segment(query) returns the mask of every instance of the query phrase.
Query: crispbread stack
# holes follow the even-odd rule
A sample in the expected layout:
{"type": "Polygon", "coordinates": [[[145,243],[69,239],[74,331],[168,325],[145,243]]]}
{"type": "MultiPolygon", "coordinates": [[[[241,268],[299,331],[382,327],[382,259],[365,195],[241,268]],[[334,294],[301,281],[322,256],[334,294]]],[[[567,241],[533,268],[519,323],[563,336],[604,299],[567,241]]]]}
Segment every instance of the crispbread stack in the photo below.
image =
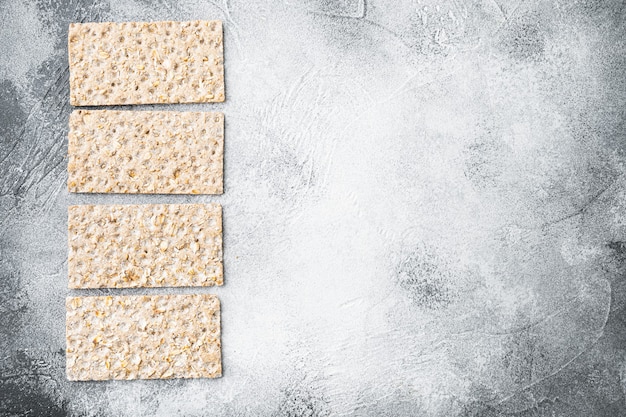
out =
{"type": "MultiPolygon", "coordinates": [[[[68,210],[68,285],[70,289],[204,286],[223,285],[222,246],[222,207],[215,204],[72,205],[68,210]]],[[[137,111],[85,109],[71,113],[68,153],[68,191],[81,193],[222,194],[223,188],[224,114],[216,112],[137,111]]],[[[68,297],[66,301],[67,377],[72,380],[186,378],[221,377],[220,304],[215,295],[68,297]]],[[[75,106],[127,104],[224,102],[224,83],[222,23],[218,21],[71,24],[68,39],[70,74],[70,103],[75,106]]]]}

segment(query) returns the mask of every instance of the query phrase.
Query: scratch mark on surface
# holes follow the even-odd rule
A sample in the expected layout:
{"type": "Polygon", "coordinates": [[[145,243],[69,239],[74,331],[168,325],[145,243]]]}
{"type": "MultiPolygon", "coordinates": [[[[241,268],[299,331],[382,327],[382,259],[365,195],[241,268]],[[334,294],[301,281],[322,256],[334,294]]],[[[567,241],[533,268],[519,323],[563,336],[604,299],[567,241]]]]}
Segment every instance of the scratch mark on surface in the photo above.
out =
{"type": "Polygon", "coordinates": [[[428,86],[436,83],[440,83],[447,79],[451,78],[459,72],[456,70],[442,75],[438,75],[433,79],[419,83],[419,84],[406,88],[419,74],[415,74],[409,77],[405,82],[386,98],[378,103],[382,104],[387,103],[387,102],[398,99],[402,95],[419,88],[428,86]]]}
{"type": "Polygon", "coordinates": [[[388,27],[372,20],[367,17],[367,3],[363,0],[361,4],[362,4],[362,10],[358,15],[354,16],[335,14],[313,11],[308,11],[308,13],[327,17],[337,19],[342,19],[355,21],[359,21],[383,31],[394,38],[410,50],[414,50],[416,48],[407,42],[400,34],[392,30],[388,27]]]}
{"type": "Polygon", "coordinates": [[[503,18],[505,22],[508,21],[508,18],[506,14],[502,8],[497,2],[496,0],[491,0],[492,3],[497,7],[499,11],[502,15],[503,18]]]}
{"type": "Polygon", "coordinates": [[[520,0],[508,15],[505,15],[505,21],[500,25],[498,27],[495,32],[493,36],[494,36],[498,35],[501,31],[503,29],[507,26],[508,26],[512,19],[512,18],[524,2],[524,0],[520,0]]]}
{"type": "Polygon", "coordinates": [[[559,218],[545,223],[541,225],[541,229],[545,229],[558,224],[562,222],[578,216],[584,215],[589,208],[603,195],[615,184],[616,184],[621,177],[620,175],[611,182],[611,183],[601,190],[595,194],[577,210],[571,213],[559,218]]]}
{"type": "Polygon", "coordinates": [[[309,13],[326,16],[333,17],[363,19],[366,17],[366,13],[367,7],[366,0],[358,0],[357,5],[356,12],[352,15],[341,14],[316,10],[309,10],[309,13]]]}
{"type": "Polygon", "coordinates": [[[525,332],[546,322],[553,318],[561,315],[566,312],[565,308],[570,305],[580,300],[580,296],[575,296],[564,302],[558,306],[554,310],[543,317],[535,321],[519,327],[510,330],[490,332],[477,329],[477,328],[465,330],[461,332],[456,332],[450,333],[450,335],[457,336],[468,334],[475,334],[473,333],[489,336],[508,336],[520,333],[525,332]]]}
{"type": "MultiPolygon", "coordinates": [[[[541,378],[526,385],[520,389],[507,396],[498,402],[500,404],[504,403],[518,394],[523,392],[555,376],[568,368],[571,364],[588,351],[597,343],[602,336],[610,315],[611,305],[612,304],[611,297],[609,297],[609,301],[604,316],[603,324],[598,331],[598,336],[584,348],[553,372],[541,378]]],[[[611,283],[606,279],[605,282],[609,288],[609,295],[611,292],[611,283]]]]}

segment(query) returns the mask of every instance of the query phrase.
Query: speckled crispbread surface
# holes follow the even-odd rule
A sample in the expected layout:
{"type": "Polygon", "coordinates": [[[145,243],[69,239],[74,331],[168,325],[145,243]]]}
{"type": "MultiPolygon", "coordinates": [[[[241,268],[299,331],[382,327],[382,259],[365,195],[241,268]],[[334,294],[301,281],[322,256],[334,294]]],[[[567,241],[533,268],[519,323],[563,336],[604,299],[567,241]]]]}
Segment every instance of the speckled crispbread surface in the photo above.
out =
{"type": "Polygon", "coordinates": [[[224,115],[216,112],[127,111],[97,110],[76,110],[70,115],[68,178],[68,188],[70,192],[94,193],[150,193],[173,194],[222,194],[223,188],[224,115]]]}
{"type": "Polygon", "coordinates": [[[129,104],[211,102],[224,102],[223,37],[221,21],[203,21],[173,22],[145,22],[113,23],[79,23],[69,24],[70,103],[75,106],[129,104]]]}
{"type": "Polygon", "coordinates": [[[71,297],[66,299],[66,370],[68,380],[147,379],[221,377],[220,304],[216,295],[199,295],[112,296],[84,297],[71,297]]]}
{"type": "Polygon", "coordinates": [[[107,288],[206,286],[223,285],[222,245],[222,210],[219,204],[159,204],[155,205],[90,205],[70,206],[68,210],[68,242],[69,246],[68,265],[69,288],[107,288]]]}

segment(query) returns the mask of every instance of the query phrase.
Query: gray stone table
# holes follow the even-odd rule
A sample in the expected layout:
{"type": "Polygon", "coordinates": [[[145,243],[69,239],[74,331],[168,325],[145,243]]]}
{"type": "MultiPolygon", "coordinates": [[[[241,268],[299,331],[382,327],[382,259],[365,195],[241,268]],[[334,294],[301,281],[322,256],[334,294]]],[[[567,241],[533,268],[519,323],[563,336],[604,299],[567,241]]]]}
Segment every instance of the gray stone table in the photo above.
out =
{"type": "Polygon", "coordinates": [[[0,0],[0,416],[572,416],[626,416],[626,112],[626,7],[622,1],[458,0],[288,0],[282,1],[124,0],[0,0]],[[66,191],[67,140],[69,105],[67,34],[69,22],[178,20],[221,19],[225,28],[226,103],[131,107],[135,109],[218,110],[226,114],[225,192],[222,196],[71,195],[66,191]],[[188,293],[213,292],[222,300],[224,377],[214,380],[71,382],[65,380],[64,300],[67,295],[188,293]],[[225,286],[210,289],[68,291],[67,286],[67,205],[68,204],[219,202],[224,206],[225,286]]]}

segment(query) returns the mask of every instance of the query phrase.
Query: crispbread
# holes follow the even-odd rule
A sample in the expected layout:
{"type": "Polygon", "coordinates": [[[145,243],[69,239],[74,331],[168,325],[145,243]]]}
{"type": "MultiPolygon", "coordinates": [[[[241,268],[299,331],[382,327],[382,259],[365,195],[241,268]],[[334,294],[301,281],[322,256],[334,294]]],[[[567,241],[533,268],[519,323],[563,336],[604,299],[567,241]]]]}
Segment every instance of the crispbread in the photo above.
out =
{"type": "Polygon", "coordinates": [[[207,204],[108,205],[90,205],[70,206],[68,210],[68,239],[69,247],[68,266],[69,288],[108,288],[206,286],[223,285],[222,243],[222,210],[220,204],[207,204]]]}
{"type": "Polygon", "coordinates": [[[200,378],[221,377],[220,304],[216,295],[200,295],[111,296],[85,297],[71,297],[66,299],[66,363],[67,379],[73,380],[200,378]]]}
{"type": "Polygon", "coordinates": [[[70,116],[68,178],[68,188],[70,192],[94,193],[149,193],[172,194],[222,194],[223,188],[224,115],[216,112],[127,111],[99,110],[75,110],[70,116]]]}
{"type": "Polygon", "coordinates": [[[87,23],[72,23],[69,28],[70,103],[75,106],[130,104],[212,102],[224,102],[223,37],[221,21],[168,22],[87,23]]]}

